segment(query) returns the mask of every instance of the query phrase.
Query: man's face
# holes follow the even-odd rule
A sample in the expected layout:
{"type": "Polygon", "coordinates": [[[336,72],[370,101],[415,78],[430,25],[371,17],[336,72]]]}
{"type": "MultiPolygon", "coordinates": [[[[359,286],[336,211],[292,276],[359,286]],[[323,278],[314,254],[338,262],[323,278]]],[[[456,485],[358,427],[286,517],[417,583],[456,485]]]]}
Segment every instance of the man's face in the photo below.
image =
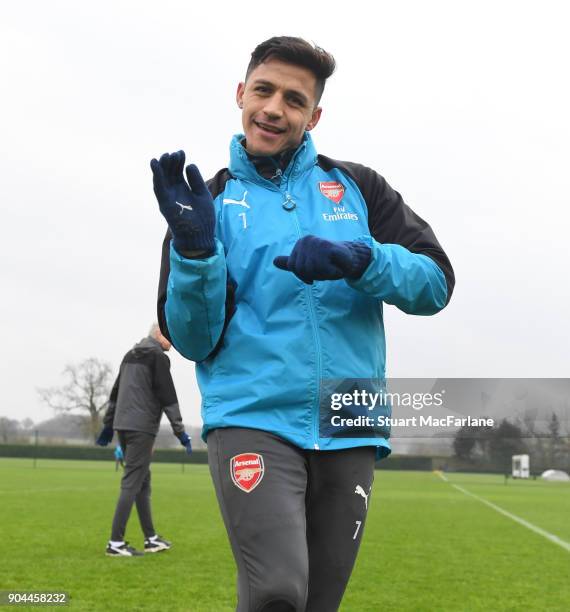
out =
{"type": "Polygon", "coordinates": [[[246,150],[253,155],[272,156],[299,145],[305,132],[313,129],[320,119],[321,108],[316,106],[316,78],[310,70],[271,58],[255,68],[248,77],[246,82],[238,85],[236,100],[242,111],[242,122],[246,140],[246,150]]]}

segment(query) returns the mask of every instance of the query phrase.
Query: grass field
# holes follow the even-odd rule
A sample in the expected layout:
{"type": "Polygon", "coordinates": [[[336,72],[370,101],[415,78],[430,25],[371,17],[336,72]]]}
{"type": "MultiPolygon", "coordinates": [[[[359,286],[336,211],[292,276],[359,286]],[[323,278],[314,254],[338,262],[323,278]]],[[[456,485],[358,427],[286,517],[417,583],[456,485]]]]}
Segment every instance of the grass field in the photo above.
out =
{"type": "MultiPolygon", "coordinates": [[[[121,478],[111,462],[40,461],[35,470],[30,459],[0,459],[0,523],[3,532],[0,560],[0,590],[68,591],[71,601],[68,610],[141,610],[219,612],[234,610],[234,565],[206,466],[187,465],[183,473],[179,465],[153,464],[153,508],[158,532],[175,542],[171,552],[131,559],[109,559],[103,554],[121,478]]],[[[376,476],[364,538],[357,564],[343,602],[342,611],[467,611],[570,610],[570,552],[453,487],[453,483],[565,541],[570,543],[570,484],[535,481],[510,481],[506,486],[500,476],[448,474],[448,483],[433,473],[378,471],[376,476]]],[[[135,514],[129,524],[127,539],[136,546],[142,546],[142,538],[135,514]]]]}

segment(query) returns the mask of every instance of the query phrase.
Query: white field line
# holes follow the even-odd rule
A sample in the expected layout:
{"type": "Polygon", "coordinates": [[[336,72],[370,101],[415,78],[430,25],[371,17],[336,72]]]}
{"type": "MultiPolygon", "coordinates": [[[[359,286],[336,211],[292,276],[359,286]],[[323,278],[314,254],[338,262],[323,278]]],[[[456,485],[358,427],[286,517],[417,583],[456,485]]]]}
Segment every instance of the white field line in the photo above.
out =
{"type": "MultiPolygon", "coordinates": [[[[490,502],[479,496],[466,490],[458,485],[451,483],[451,486],[464,494],[475,499],[530,530],[540,535],[550,541],[560,546],[568,552],[570,552],[570,544],[557,536],[546,531],[490,502]]],[[[439,473],[440,478],[446,482],[450,481],[443,474],[439,473]]]]}

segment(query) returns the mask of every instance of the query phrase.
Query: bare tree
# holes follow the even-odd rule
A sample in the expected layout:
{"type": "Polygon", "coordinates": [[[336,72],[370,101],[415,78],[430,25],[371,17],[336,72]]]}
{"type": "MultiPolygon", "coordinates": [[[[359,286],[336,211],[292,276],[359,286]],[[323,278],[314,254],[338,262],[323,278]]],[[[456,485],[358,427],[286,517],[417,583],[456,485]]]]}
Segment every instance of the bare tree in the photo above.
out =
{"type": "Polygon", "coordinates": [[[95,358],[89,358],[76,365],[67,365],[63,373],[67,380],[65,385],[57,387],[38,389],[39,396],[46,404],[57,412],[87,411],[89,415],[89,434],[96,439],[100,423],[100,414],[106,407],[112,383],[112,369],[110,365],[95,358]]]}
{"type": "Polygon", "coordinates": [[[0,442],[7,445],[10,441],[14,441],[14,439],[17,435],[19,430],[19,424],[17,420],[10,419],[6,417],[0,417],[0,442]]]}

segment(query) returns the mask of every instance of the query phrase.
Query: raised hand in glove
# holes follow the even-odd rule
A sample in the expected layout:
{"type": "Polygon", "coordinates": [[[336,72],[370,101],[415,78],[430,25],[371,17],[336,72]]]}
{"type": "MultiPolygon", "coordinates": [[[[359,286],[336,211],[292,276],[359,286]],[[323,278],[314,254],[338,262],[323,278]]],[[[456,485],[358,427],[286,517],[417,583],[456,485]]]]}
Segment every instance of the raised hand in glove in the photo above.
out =
{"type": "Polygon", "coordinates": [[[189,456],[192,452],[191,439],[185,431],[184,433],[183,433],[179,436],[179,440],[181,444],[185,447],[186,451],[186,452],[189,456]]]}
{"type": "Polygon", "coordinates": [[[106,446],[113,440],[114,431],[112,427],[104,427],[100,433],[95,443],[100,446],[106,446]]]}
{"type": "Polygon", "coordinates": [[[308,235],[298,240],[289,256],[279,256],[274,259],[274,265],[280,269],[293,272],[297,277],[307,284],[311,284],[316,280],[336,280],[344,278],[359,279],[370,262],[372,249],[362,242],[328,241],[312,235],[308,235]]]}
{"type": "Polygon", "coordinates": [[[150,163],[153,174],[154,191],[161,211],[169,226],[173,237],[174,248],[183,256],[196,257],[206,257],[212,255],[215,250],[214,234],[215,226],[215,212],[212,198],[204,181],[197,167],[191,164],[186,167],[187,183],[184,179],[183,174],[185,159],[184,150],[172,154],[164,153],[159,160],[152,159],[150,163]]]}

